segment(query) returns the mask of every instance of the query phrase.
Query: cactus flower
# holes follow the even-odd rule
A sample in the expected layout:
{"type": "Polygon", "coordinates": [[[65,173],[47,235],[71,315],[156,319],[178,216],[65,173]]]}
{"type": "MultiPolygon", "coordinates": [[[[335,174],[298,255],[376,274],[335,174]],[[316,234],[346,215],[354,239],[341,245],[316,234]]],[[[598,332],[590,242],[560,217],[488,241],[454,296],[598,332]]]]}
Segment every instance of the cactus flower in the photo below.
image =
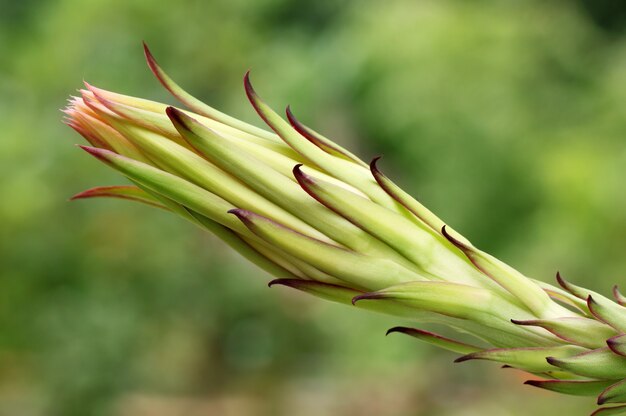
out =
{"type": "Polygon", "coordinates": [[[346,149],[301,123],[287,106],[286,120],[267,105],[254,90],[248,73],[244,78],[245,93],[255,110],[272,131],[257,128],[210,107],[183,90],[158,65],[146,46],[147,63],[156,77],[187,109],[111,92],[86,84],[79,97],[70,97],[65,121],[91,144],[81,148],[127,178],[133,185],[97,187],[75,195],[73,199],[108,197],[128,199],[173,212],[216,235],[235,250],[274,277],[269,286],[282,285],[348,306],[373,310],[424,323],[439,324],[470,335],[472,340],[459,341],[417,328],[395,327],[387,333],[403,333],[460,355],[455,362],[480,359],[494,361],[529,373],[527,384],[563,394],[597,397],[598,405],[613,404],[596,409],[594,415],[626,414],[626,298],[614,287],[614,300],[570,283],[557,274],[558,287],[530,278],[475,246],[384,175],[376,158],[369,165],[346,149]]]}

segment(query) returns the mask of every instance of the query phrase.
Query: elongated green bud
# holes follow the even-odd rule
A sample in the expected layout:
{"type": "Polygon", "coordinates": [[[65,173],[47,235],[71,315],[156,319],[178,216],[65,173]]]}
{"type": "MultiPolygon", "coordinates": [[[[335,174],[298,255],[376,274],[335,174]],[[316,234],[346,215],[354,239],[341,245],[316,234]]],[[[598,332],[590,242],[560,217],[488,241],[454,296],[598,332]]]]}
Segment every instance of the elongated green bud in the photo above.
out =
{"type": "Polygon", "coordinates": [[[190,110],[108,91],[86,83],[80,97],[70,97],[64,121],[90,144],[81,148],[130,180],[129,185],[95,187],[75,195],[72,199],[113,198],[139,202],[177,215],[212,233],[272,277],[269,286],[281,286],[354,307],[376,311],[416,322],[446,326],[460,334],[452,338],[427,330],[403,326],[390,329],[460,355],[455,361],[490,360],[534,375],[526,384],[563,394],[597,397],[597,404],[616,403],[596,410],[593,415],[607,416],[626,412],[626,372],[626,299],[615,286],[611,298],[575,285],[556,275],[560,287],[530,278],[491,255],[480,250],[382,173],[376,157],[368,166],[358,156],[300,122],[287,106],[286,120],[258,96],[247,73],[244,78],[244,90],[254,109],[272,131],[264,130],[227,115],[193,97],[166,74],[144,44],[147,63],[160,82],[190,110]]]}

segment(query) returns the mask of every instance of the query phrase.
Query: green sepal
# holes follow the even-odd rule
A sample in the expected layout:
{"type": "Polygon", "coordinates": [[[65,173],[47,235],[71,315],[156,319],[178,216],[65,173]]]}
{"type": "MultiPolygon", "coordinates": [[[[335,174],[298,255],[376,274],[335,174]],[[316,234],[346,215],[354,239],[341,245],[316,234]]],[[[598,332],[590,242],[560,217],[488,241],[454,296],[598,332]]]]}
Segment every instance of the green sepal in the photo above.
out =
{"type": "Polygon", "coordinates": [[[206,190],[179,177],[149,165],[130,159],[107,150],[83,146],[79,146],[84,150],[108,165],[119,171],[130,179],[150,189],[219,223],[244,235],[251,235],[247,228],[226,212],[232,209],[233,205],[206,190]]]}
{"type": "Polygon", "coordinates": [[[621,334],[610,338],[606,342],[607,346],[615,353],[622,356],[626,357],[626,334],[621,334]]]}
{"type": "Polygon", "coordinates": [[[615,381],[581,380],[527,380],[524,384],[563,394],[578,396],[596,396],[602,392],[607,387],[611,385],[615,381]]]}
{"type": "Polygon", "coordinates": [[[516,368],[535,373],[549,372],[554,368],[546,361],[546,357],[550,356],[555,357],[568,357],[577,353],[583,350],[582,348],[568,345],[553,347],[531,347],[527,348],[489,349],[476,352],[458,358],[455,362],[462,362],[475,359],[499,362],[509,365],[516,368]]]}
{"type": "Polygon", "coordinates": [[[626,377],[626,357],[615,354],[608,347],[604,347],[568,357],[548,357],[546,360],[552,365],[581,376],[600,379],[613,380],[626,377]]]}
{"type": "Polygon", "coordinates": [[[621,406],[609,407],[601,408],[593,412],[590,416],[612,416],[626,413],[626,405],[621,406]]]}
{"type": "MultiPolygon", "coordinates": [[[[401,327],[394,327],[387,331],[386,335],[397,332],[405,334],[413,337],[446,350],[461,354],[468,354],[482,350],[482,348],[478,347],[462,342],[454,340],[432,332],[415,328],[401,327]]],[[[370,304],[376,304],[375,302],[370,304]]]]}
{"type": "Polygon", "coordinates": [[[269,243],[335,277],[360,288],[377,289],[410,280],[423,279],[419,275],[388,259],[368,256],[306,236],[272,220],[252,212],[240,209],[233,209],[228,212],[233,214],[255,234],[269,243]]]}
{"type": "Polygon", "coordinates": [[[189,210],[187,211],[207,230],[214,234],[246,259],[271,275],[275,277],[284,278],[292,278],[296,276],[284,267],[263,255],[244,240],[239,235],[228,228],[208,218],[193,211],[189,210]]]}
{"type": "Polygon", "coordinates": [[[465,242],[450,234],[445,224],[441,230],[443,235],[453,244],[464,253],[475,266],[479,270],[503,287],[510,293],[517,298],[531,311],[537,316],[541,318],[550,318],[566,316],[578,316],[577,314],[553,302],[548,295],[541,287],[525,276],[505,263],[465,242]]]}
{"type": "Polygon", "coordinates": [[[103,186],[91,188],[75,195],[70,198],[70,200],[104,197],[124,199],[142,203],[169,211],[169,209],[149,194],[136,186],[128,185],[123,185],[119,186],[103,186]]]}
{"type": "Polygon", "coordinates": [[[598,320],[607,324],[618,330],[618,331],[622,333],[626,332],[626,308],[604,297],[595,298],[595,296],[589,295],[587,299],[587,304],[590,311],[598,320]]]}
{"type": "Polygon", "coordinates": [[[516,326],[509,321],[508,316],[530,316],[528,312],[518,306],[508,302],[490,290],[451,282],[431,281],[415,281],[388,287],[381,290],[360,295],[353,299],[354,303],[365,300],[375,300],[376,302],[393,301],[401,302],[418,310],[423,310],[475,322],[490,328],[520,337],[518,342],[523,342],[527,345],[540,346],[554,345],[559,339],[548,333],[540,333],[538,329],[516,326]]]}
{"type": "Polygon", "coordinates": [[[581,317],[564,317],[564,318],[529,320],[524,321],[518,320],[510,320],[517,325],[535,326],[544,328],[555,335],[571,343],[592,349],[600,348],[605,345],[605,340],[616,335],[615,329],[596,320],[581,317]]]}
{"type": "Polygon", "coordinates": [[[609,386],[598,395],[597,404],[600,405],[607,403],[626,403],[626,380],[621,380],[609,386]]]}

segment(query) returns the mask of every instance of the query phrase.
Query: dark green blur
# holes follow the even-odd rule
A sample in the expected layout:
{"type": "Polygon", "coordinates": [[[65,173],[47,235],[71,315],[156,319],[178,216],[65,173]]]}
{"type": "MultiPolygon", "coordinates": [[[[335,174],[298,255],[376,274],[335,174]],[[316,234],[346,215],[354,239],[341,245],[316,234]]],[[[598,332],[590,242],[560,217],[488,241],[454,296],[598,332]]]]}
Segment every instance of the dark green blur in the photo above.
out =
{"type": "Polygon", "coordinates": [[[258,93],[279,110],[289,103],[300,119],[355,151],[365,159],[382,154],[381,168],[477,245],[537,279],[552,280],[557,268],[571,281],[608,294],[612,283],[626,287],[626,50],[624,5],[616,1],[349,1],[225,0],[221,1],[109,0],[0,0],[0,374],[0,416],[71,416],[340,415],[433,416],[586,414],[594,400],[567,398],[520,385],[526,376],[485,362],[451,363],[455,357],[398,334],[384,337],[386,328],[407,322],[328,303],[282,288],[266,288],[269,277],[249,265],[210,236],[167,213],[121,201],[66,201],[71,195],[92,186],[127,183],[119,176],[73,146],[82,139],[60,122],[66,98],[86,80],[102,88],[174,104],[144,65],[140,41],[146,41],[163,67],[188,90],[221,110],[261,125],[244,96],[240,78],[248,68],[258,93]]]}

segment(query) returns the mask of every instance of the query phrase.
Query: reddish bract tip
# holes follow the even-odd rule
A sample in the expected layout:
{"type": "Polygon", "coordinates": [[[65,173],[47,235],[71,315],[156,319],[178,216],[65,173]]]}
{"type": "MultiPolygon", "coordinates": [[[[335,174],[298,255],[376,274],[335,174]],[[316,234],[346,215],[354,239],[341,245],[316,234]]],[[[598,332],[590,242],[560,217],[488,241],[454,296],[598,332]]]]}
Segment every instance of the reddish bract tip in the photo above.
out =
{"type": "Polygon", "coordinates": [[[354,306],[358,301],[363,300],[371,300],[380,299],[384,298],[384,295],[380,293],[373,292],[369,293],[366,293],[353,297],[351,301],[354,306]]]}
{"type": "Polygon", "coordinates": [[[624,334],[620,334],[606,340],[606,343],[609,349],[616,354],[622,356],[626,356],[626,349],[624,348],[623,347],[623,343],[617,340],[624,337],[624,334]]]}
{"type": "Polygon", "coordinates": [[[305,127],[296,118],[292,112],[290,105],[286,105],[286,114],[287,118],[290,123],[295,129],[299,131],[299,129],[305,127]]]}
{"type": "Polygon", "coordinates": [[[166,114],[170,120],[174,123],[181,125],[184,125],[183,119],[184,113],[172,106],[168,106],[166,109],[166,114]]]}
{"type": "Polygon", "coordinates": [[[155,58],[154,57],[145,41],[142,42],[144,53],[145,58],[150,70],[165,87],[169,90],[169,88],[164,84],[160,74],[159,68],[155,58]]]}
{"type": "Polygon", "coordinates": [[[234,208],[229,210],[228,209],[227,213],[232,214],[236,216],[241,219],[247,218],[251,215],[248,214],[252,214],[248,211],[243,209],[238,208],[234,208]]]}
{"type": "Polygon", "coordinates": [[[286,108],[286,115],[288,120],[290,124],[298,133],[317,146],[320,147],[321,144],[315,135],[313,135],[309,129],[297,119],[291,110],[289,104],[286,108]]]}
{"type": "Polygon", "coordinates": [[[476,354],[475,353],[471,353],[462,356],[454,360],[454,363],[459,363],[471,360],[476,358],[476,354]]]}
{"type": "Polygon", "coordinates": [[[561,276],[559,271],[557,271],[556,275],[556,279],[558,283],[562,288],[571,293],[571,292],[569,289],[569,285],[561,276]]]}
{"type": "Polygon", "coordinates": [[[301,168],[304,164],[296,164],[292,170],[295,178],[303,189],[308,193],[311,193],[308,186],[314,183],[314,181],[312,177],[303,172],[301,168]]]}
{"type": "Polygon", "coordinates": [[[560,367],[561,362],[562,361],[555,357],[546,357],[546,361],[551,365],[552,365],[556,367],[560,367]]]}
{"type": "Polygon", "coordinates": [[[250,70],[247,70],[243,78],[245,91],[250,101],[253,101],[252,97],[256,96],[257,95],[253,87],[252,86],[250,79],[250,70]]]}
{"type": "Polygon", "coordinates": [[[405,334],[411,330],[412,330],[412,328],[397,326],[391,328],[386,331],[386,336],[392,333],[396,333],[396,332],[405,334]]]}
{"type": "Polygon", "coordinates": [[[441,227],[441,232],[444,237],[451,243],[458,248],[465,252],[466,251],[470,249],[463,243],[450,235],[447,231],[446,225],[443,225],[442,229],[441,227]]]}
{"type": "Polygon", "coordinates": [[[82,145],[77,145],[83,150],[101,160],[106,161],[108,160],[108,156],[115,153],[112,152],[105,149],[82,145]]]}
{"type": "Polygon", "coordinates": [[[379,175],[381,176],[383,175],[379,168],[377,166],[377,162],[383,157],[381,156],[375,156],[371,161],[369,167],[370,165],[370,170],[375,177],[379,175]]]}

